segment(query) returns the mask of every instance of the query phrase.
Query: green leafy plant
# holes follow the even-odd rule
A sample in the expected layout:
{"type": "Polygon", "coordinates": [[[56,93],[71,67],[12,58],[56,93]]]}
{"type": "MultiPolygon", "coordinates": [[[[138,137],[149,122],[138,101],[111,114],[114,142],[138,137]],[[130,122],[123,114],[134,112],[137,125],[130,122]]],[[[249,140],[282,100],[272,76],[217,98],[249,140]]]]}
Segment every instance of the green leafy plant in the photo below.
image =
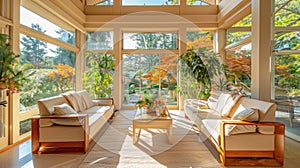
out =
{"type": "Polygon", "coordinates": [[[19,63],[18,59],[20,56],[11,51],[9,40],[9,36],[5,34],[0,34],[0,88],[3,89],[8,89],[14,92],[16,92],[20,90],[20,86],[22,85],[22,82],[27,80],[29,76],[33,75],[33,71],[29,73],[24,73],[24,72],[28,67],[28,65],[21,66],[19,63]]]}
{"type": "MultiPolygon", "coordinates": [[[[198,93],[197,97],[202,98],[206,98],[210,96],[211,87],[213,82],[212,79],[217,75],[221,75],[222,71],[221,65],[218,58],[220,56],[214,52],[205,48],[200,48],[196,51],[192,48],[193,49],[188,49],[186,53],[183,54],[178,57],[180,74],[181,72],[182,76],[186,76],[182,80],[186,80],[185,78],[190,75],[191,77],[195,79],[195,81],[191,81],[188,85],[194,89],[200,90],[199,91],[199,95],[198,93]]],[[[181,91],[184,89],[180,87],[181,93],[186,94],[181,91]]],[[[182,81],[185,82],[187,81],[182,81]]]]}
{"type": "Polygon", "coordinates": [[[114,56],[109,54],[105,54],[100,52],[87,51],[87,64],[89,68],[84,74],[84,78],[83,78],[85,90],[86,88],[90,93],[95,94],[92,96],[97,97],[111,97],[112,95],[113,80],[114,64],[114,56]]]}

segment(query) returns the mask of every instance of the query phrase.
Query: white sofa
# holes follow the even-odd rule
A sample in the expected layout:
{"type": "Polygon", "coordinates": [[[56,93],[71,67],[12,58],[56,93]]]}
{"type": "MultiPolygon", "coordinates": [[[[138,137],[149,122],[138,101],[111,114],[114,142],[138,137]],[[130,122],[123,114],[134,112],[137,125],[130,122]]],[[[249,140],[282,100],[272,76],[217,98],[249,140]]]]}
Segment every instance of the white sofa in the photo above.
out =
{"type": "Polygon", "coordinates": [[[241,95],[225,93],[221,93],[219,96],[213,95],[207,100],[186,99],[184,103],[184,110],[187,117],[195,123],[195,124],[219,153],[220,161],[226,166],[254,166],[282,166],[284,159],[284,124],[278,123],[275,122],[275,116],[276,106],[274,103],[270,103],[241,96],[241,95]],[[247,110],[252,112],[251,121],[236,119],[247,110]]]}
{"type": "Polygon", "coordinates": [[[114,113],[114,108],[113,99],[108,98],[93,100],[90,98],[88,92],[84,90],[76,92],[67,93],[57,96],[38,100],[38,104],[40,115],[32,117],[32,153],[38,153],[41,149],[45,149],[48,147],[62,149],[62,147],[67,150],[73,150],[85,152],[88,150],[90,142],[109,119],[111,119],[114,113]],[[63,105],[74,108],[68,111],[72,114],[63,114],[57,115],[55,109],[58,106],[63,105]]]}

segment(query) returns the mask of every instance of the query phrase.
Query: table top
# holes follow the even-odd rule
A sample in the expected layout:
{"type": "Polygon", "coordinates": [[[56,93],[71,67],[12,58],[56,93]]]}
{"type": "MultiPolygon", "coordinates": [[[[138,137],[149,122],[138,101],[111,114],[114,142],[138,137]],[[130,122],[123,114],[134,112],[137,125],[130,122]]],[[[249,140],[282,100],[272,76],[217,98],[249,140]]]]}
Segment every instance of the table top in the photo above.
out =
{"type": "Polygon", "coordinates": [[[172,119],[169,112],[167,108],[165,106],[166,114],[165,116],[161,116],[158,109],[142,110],[141,108],[137,108],[136,114],[135,115],[134,120],[170,120],[172,119]]]}

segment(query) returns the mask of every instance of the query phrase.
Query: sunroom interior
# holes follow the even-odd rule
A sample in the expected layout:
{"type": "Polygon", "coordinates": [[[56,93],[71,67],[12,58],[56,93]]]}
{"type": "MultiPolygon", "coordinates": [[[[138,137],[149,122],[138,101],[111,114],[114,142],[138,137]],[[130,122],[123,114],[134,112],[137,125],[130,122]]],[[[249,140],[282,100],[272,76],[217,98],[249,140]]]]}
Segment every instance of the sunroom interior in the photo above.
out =
{"type": "MultiPolygon", "coordinates": [[[[299,0],[272,0],[268,1],[252,0],[159,0],[155,1],[115,0],[0,0],[1,15],[0,19],[1,33],[9,35],[11,48],[14,53],[20,54],[20,64],[31,68],[26,72],[36,71],[22,86],[18,93],[10,92],[2,98],[8,102],[7,107],[1,107],[1,125],[5,125],[1,131],[6,133],[0,137],[0,151],[5,150],[10,146],[30,139],[31,133],[31,117],[39,114],[37,103],[38,99],[50,97],[71,91],[87,90],[94,97],[112,97],[117,110],[134,109],[134,105],[140,93],[144,93],[148,85],[143,83],[140,79],[147,81],[148,66],[157,67],[151,69],[153,72],[163,66],[168,68],[164,75],[164,84],[159,81],[153,92],[161,96],[165,99],[169,109],[182,110],[184,96],[174,91],[176,87],[181,87],[180,78],[177,69],[177,57],[184,53],[190,48],[196,48],[205,47],[218,53],[220,62],[228,66],[231,77],[227,79],[236,84],[243,84],[243,91],[249,97],[269,102],[275,102],[283,96],[287,100],[296,97],[294,107],[277,105],[283,108],[276,115],[278,121],[286,123],[286,135],[298,141],[300,134],[300,125],[297,121],[296,113],[300,111],[299,103],[300,89],[300,77],[299,72],[300,56],[300,16],[299,12],[300,4],[299,0]],[[113,56],[114,61],[113,84],[104,88],[101,92],[90,82],[96,80],[89,75],[94,72],[89,59],[87,59],[88,52],[101,53],[113,56]],[[295,118],[290,122],[288,114],[291,107],[295,112],[295,118]]],[[[189,93],[188,98],[198,98],[194,93],[189,93]]]]}

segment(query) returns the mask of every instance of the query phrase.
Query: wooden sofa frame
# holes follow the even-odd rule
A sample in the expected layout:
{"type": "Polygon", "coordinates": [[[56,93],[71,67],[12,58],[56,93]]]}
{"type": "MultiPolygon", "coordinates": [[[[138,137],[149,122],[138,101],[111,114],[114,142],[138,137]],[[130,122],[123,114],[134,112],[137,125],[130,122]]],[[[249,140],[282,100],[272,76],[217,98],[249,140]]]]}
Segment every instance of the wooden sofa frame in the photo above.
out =
{"type": "Polygon", "coordinates": [[[219,153],[221,163],[225,166],[283,166],[284,162],[284,147],[285,125],[281,123],[275,122],[248,122],[232,120],[222,120],[220,124],[220,146],[214,141],[212,137],[208,137],[209,142],[212,144],[219,153]],[[275,130],[274,129],[275,140],[274,138],[275,150],[273,151],[232,151],[226,150],[225,143],[226,143],[225,134],[225,124],[247,125],[266,126],[274,126],[275,130]]]}
{"type": "Polygon", "coordinates": [[[36,154],[40,152],[40,149],[42,149],[46,147],[56,147],[54,148],[64,147],[64,151],[74,151],[74,147],[80,149],[77,151],[82,152],[87,152],[89,148],[89,138],[88,134],[89,130],[88,118],[87,114],[70,114],[68,115],[63,115],[43,116],[36,116],[32,117],[32,153],[36,154]],[[84,130],[84,141],[73,142],[40,142],[39,139],[39,120],[42,119],[75,119],[73,118],[83,119],[84,122],[82,126],[84,130]],[[73,149],[72,150],[68,150],[68,147],[73,149]]]}

